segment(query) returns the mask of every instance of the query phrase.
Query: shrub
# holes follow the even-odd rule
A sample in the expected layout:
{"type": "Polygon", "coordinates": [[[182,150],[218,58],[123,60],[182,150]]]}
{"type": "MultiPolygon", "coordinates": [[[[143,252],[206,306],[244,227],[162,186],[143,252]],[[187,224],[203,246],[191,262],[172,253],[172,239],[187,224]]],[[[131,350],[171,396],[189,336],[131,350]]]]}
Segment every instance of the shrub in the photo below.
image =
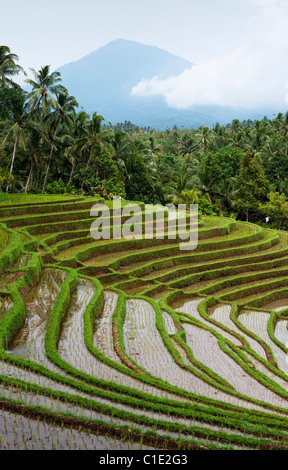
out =
{"type": "Polygon", "coordinates": [[[61,178],[57,181],[53,181],[53,183],[46,184],[46,188],[45,192],[49,194],[81,194],[81,190],[76,189],[74,185],[70,182],[66,183],[65,184],[61,178]]]}
{"type": "Polygon", "coordinates": [[[125,187],[124,183],[116,178],[108,179],[101,180],[101,179],[94,176],[90,178],[85,180],[85,185],[86,191],[89,195],[98,196],[102,197],[106,199],[111,199],[115,196],[120,196],[124,198],[126,197],[125,191],[125,187]]]}
{"type": "Polygon", "coordinates": [[[5,200],[7,196],[6,195],[3,191],[2,192],[0,188],[0,201],[4,201],[5,200]]]}
{"type": "Polygon", "coordinates": [[[210,203],[204,196],[198,198],[198,201],[195,202],[198,204],[198,212],[204,215],[215,216],[220,215],[221,212],[219,207],[215,204],[210,203]]]}

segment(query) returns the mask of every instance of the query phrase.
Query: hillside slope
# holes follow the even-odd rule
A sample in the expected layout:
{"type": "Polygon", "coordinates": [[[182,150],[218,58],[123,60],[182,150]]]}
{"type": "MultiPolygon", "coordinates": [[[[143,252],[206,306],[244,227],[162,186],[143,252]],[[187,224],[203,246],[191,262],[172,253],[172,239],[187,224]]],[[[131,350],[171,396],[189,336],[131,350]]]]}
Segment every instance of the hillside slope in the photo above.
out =
{"type": "Polygon", "coordinates": [[[169,108],[163,97],[157,96],[148,97],[132,96],[130,91],[143,79],[151,79],[156,76],[163,78],[180,75],[183,71],[192,67],[192,63],[155,46],[144,45],[134,41],[117,39],[76,61],[58,68],[64,85],[68,88],[70,94],[76,97],[81,107],[88,113],[98,112],[104,116],[105,120],[114,124],[128,120],[139,126],[150,126],[158,130],[163,130],[175,126],[189,128],[197,128],[202,125],[210,127],[217,123],[225,124],[234,119],[261,119],[275,111],[270,110],[257,111],[216,106],[196,106],[186,110],[169,108]]]}
{"type": "Polygon", "coordinates": [[[148,46],[132,41],[118,39],[102,47],[77,61],[65,65],[59,68],[63,83],[68,89],[70,94],[76,97],[80,105],[90,114],[96,111],[104,116],[106,120],[115,123],[129,120],[138,125],[148,125],[160,129],[173,126],[175,124],[188,126],[213,125],[215,119],[210,111],[207,115],[201,111],[185,111],[168,108],[163,98],[156,97],[146,98],[131,96],[132,87],[136,85],[143,79],[150,79],[156,76],[163,78],[180,75],[184,70],[194,65],[190,62],[166,51],[153,46],[148,46]]]}

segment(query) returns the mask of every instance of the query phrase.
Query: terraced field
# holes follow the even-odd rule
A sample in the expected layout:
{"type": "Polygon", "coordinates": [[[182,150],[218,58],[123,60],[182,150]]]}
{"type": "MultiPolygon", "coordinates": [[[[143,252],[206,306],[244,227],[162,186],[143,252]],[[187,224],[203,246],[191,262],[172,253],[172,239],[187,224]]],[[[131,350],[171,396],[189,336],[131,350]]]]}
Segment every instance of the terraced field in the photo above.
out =
{"type": "Polygon", "coordinates": [[[198,245],[195,250],[179,250],[180,226],[177,233],[178,239],[158,238],[105,240],[93,240],[90,231],[92,220],[90,210],[95,201],[83,198],[35,202],[0,207],[0,449],[270,449],[288,449],[288,233],[276,231],[222,217],[202,217],[199,224],[198,245]]]}

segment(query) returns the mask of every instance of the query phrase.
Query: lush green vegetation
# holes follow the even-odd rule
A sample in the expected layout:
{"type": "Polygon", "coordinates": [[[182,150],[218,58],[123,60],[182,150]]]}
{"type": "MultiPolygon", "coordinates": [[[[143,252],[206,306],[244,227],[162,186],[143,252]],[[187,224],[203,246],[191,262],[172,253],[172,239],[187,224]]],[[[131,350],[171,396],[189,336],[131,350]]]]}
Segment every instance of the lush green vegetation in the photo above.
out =
{"type": "MultiPolygon", "coordinates": [[[[106,447],[121,448],[120,438],[129,445],[176,449],[212,449],[221,448],[286,449],[288,444],[287,425],[287,379],[285,333],[277,329],[283,324],[287,325],[286,308],[279,313],[266,308],[270,300],[287,299],[286,234],[224,217],[202,216],[197,249],[190,252],[182,251],[170,240],[100,240],[85,246],[88,234],[76,224],[83,219],[83,214],[95,199],[78,196],[78,201],[41,195],[27,194],[22,204],[10,193],[9,204],[1,207],[0,298],[0,378],[2,414],[7,431],[6,448],[26,446],[24,436],[28,425],[33,437],[30,448],[36,448],[40,423],[44,421],[50,430],[73,428],[82,447],[86,449],[83,435],[93,439],[94,448],[102,448],[98,436],[107,435],[106,447]],[[9,430],[19,412],[24,417],[22,437],[9,437],[9,430]],[[260,314],[256,324],[251,323],[249,309],[260,314]],[[70,223],[70,230],[57,232],[57,227],[70,223]],[[31,417],[37,418],[37,425],[28,424],[31,417]],[[64,251],[70,250],[70,257],[62,257],[64,251]]],[[[47,436],[47,448],[77,448],[77,444],[64,442],[61,432],[52,444],[47,436]]]]}
{"type": "MultiPolygon", "coordinates": [[[[2,188],[0,214],[0,409],[1,449],[42,448],[122,448],[199,449],[288,449],[287,366],[288,259],[286,203],[287,115],[259,122],[234,122],[230,125],[186,130],[172,129],[161,133],[148,128],[141,129],[128,122],[114,126],[103,126],[103,118],[96,113],[91,118],[82,111],[77,113],[77,102],[61,85],[61,77],[46,67],[33,72],[35,80],[28,79],[32,89],[27,95],[11,79],[20,71],[16,57],[4,45],[0,49],[0,184],[2,188]],[[197,248],[191,251],[178,250],[183,224],[177,227],[175,239],[157,238],[154,230],[152,238],[93,240],[90,233],[92,204],[105,200],[109,209],[107,220],[111,219],[113,194],[122,195],[122,206],[133,200],[145,202],[198,203],[202,213],[199,222],[197,248]]],[[[123,215],[118,222],[121,229],[129,217],[123,215]]],[[[144,230],[143,220],[138,225],[144,230]]]]}
{"type": "Polygon", "coordinates": [[[197,129],[168,129],[164,132],[157,132],[150,128],[140,128],[129,122],[115,125],[103,125],[104,117],[95,112],[91,117],[78,107],[77,98],[69,95],[69,91],[62,86],[60,73],[50,71],[49,66],[44,66],[38,71],[31,69],[32,78],[25,79],[32,90],[27,94],[11,79],[22,69],[17,63],[17,56],[6,46],[1,46],[0,61],[1,78],[0,95],[0,190],[5,193],[64,194],[100,196],[110,200],[116,194],[131,200],[164,204],[169,202],[190,204],[197,202],[202,213],[209,215],[223,215],[261,223],[269,216],[269,226],[280,229],[287,229],[288,197],[287,177],[288,173],[288,112],[284,115],[280,113],[272,120],[265,117],[260,121],[235,121],[225,126],[216,124],[212,130],[203,126],[197,129]]]}

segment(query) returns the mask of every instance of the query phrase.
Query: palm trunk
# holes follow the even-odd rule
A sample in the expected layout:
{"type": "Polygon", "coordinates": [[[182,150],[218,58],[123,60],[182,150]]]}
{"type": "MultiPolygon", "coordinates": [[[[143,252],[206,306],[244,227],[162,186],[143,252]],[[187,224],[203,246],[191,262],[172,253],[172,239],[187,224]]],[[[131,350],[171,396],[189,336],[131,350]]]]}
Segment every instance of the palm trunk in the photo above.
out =
{"type": "Polygon", "coordinates": [[[87,161],[86,168],[86,170],[88,170],[91,158],[92,158],[91,154],[91,150],[87,161]]]}
{"type": "MultiPolygon", "coordinates": [[[[10,174],[14,173],[13,172],[14,163],[15,159],[16,151],[18,144],[18,135],[16,135],[16,137],[13,150],[11,163],[10,170],[10,174]]],[[[6,193],[8,193],[9,187],[11,185],[7,184],[6,191],[6,193]]]]}
{"type": "Polygon", "coordinates": [[[51,146],[48,162],[45,175],[42,189],[42,192],[44,192],[46,185],[48,175],[50,168],[53,152],[53,144],[52,142],[51,146]]]}
{"type": "Polygon", "coordinates": [[[72,166],[70,175],[69,180],[69,182],[71,182],[75,166],[76,161],[76,157],[75,155],[72,161],[72,166]]]}
{"type": "Polygon", "coordinates": [[[53,145],[57,132],[59,121],[58,122],[56,126],[52,141],[51,146],[48,162],[44,179],[42,190],[42,192],[44,192],[46,185],[48,174],[49,172],[52,159],[53,152],[54,148],[54,145],[53,145]]]}
{"type": "Polygon", "coordinates": [[[30,182],[30,181],[32,178],[33,171],[33,167],[31,163],[30,173],[29,171],[29,173],[25,188],[24,193],[25,191],[25,195],[27,193],[30,182]]]}

